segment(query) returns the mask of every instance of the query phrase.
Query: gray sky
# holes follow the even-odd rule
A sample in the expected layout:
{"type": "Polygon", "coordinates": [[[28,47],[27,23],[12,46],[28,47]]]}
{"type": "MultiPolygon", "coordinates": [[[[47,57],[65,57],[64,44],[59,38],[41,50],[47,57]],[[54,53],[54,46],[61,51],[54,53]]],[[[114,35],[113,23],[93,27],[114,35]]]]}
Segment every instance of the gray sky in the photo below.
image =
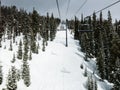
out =
{"type": "MultiPolygon", "coordinates": [[[[33,7],[35,7],[35,8],[41,15],[45,15],[48,12],[52,13],[52,11],[54,15],[58,17],[58,13],[56,4],[56,0],[1,0],[3,5],[7,5],[12,6],[10,5],[15,5],[19,8],[23,8],[28,11],[32,11],[33,7]]],[[[77,15],[79,18],[82,12],[83,13],[85,17],[86,16],[90,15],[95,11],[97,11],[116,1],[118,0],[88,0],[86,4],[84,6],[79,12],[77,15]]],[[[58,0],[60,5],[58,6],[60,6],[60,10],[62,19],[70,18],[68,19],[74,18],[75,13],[78,9],[83,3],[86,0],[69,0],[71,1],[70,4],[69,10],[67,15],[67,17],[65,13],[66,13],[67,4],[68,0],[58,0]]],[[[119,12],[120,7],[120,3],[117,4],[111,7],[104,11],[103,10],[103,15],[105,19],[107,17],[107,13],[109,9],[110,10],[113,18],[115,19],[117,19],[115,18],[120,19],[120,10],[119,12]]]]}

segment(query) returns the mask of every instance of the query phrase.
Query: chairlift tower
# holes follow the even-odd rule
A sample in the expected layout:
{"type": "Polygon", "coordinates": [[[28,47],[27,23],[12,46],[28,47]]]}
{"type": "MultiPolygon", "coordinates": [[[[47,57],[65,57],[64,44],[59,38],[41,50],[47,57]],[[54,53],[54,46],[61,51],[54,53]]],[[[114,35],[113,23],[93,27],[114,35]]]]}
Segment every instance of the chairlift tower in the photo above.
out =
{"type": "Polygon", "coordinates": [[[68,47],[68,40],[67,35],[68,37],[67,32],[68,27],[67,23],[68,25],[68,20],[66,18],[66,47],[68,47]]]}
{"type": "Polygon", "coordinates": [[[0,29],[1,31],[2,22],[1,11],[1,0],[0,1],[0,29]]]}
{"type": "Polygon", "coordinates": [[[2,36],[3,25],[2,27],[2,21],[1,8],[1,0],[0,1],[0,40],[2,36]]]}

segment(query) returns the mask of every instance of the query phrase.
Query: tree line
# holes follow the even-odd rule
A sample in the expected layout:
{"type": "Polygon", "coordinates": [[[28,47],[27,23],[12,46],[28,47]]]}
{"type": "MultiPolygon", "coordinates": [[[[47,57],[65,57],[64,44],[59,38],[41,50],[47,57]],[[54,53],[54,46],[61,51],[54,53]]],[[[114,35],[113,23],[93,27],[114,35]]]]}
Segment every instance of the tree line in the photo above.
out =
{"type": "Polygon", "coordinates": [[[120,20],[116,20],[114,24],[112,21],[112,17],[110,11],[108,11],[108,15],[107,19],[104,19],[101,11],[99,16],[98,18],[94,12],[92,16],[89,16],[85,18],[84,18],[82,13],[80,21],[76,16],[74,20],[69,20],[68,25],[68,27],[74,31],[74,39],[79,40],[79,41],[81,48],[81,52],[82,50],[85,54],[85,61],[89,61],[88,58],[96,57],[97,67],[98,72],[99,70],[99,76],[100,76],[102,81],[105,80],[105,79],[114,84],[112,90],[119,90],[120,88],[120,20]],[[82,32],[78,30],[80,30],[85,30],[82,32]],[[89,29],[89,33],[88,31],[89,29]],[[87,28],[88,27],[90,28],[87,28]]]}
{"type": "MultiPolygon", "coordinates": [[[[0,21],[0,48],[4,48],[4,49],[8,48],[1,43],[5,42],[10,41],[9,50],[9,51],[13,51],[13,46],[14,44],[19,47],[18,48],[17,52],[13,52],[13,58],[11,59],[11,63],[15,63],[17,59],[22,61],[22,65],[20,70],[16,69],[16,67],[15,66],[11,66],[11,69],[9,70],[6,82],[6,88],[3,88],[3,90],[17,90],[17,82],[22,79],[27,87],[29,87],[32,82],[31,83],[30,76],[30,72],[29,61],[33,60],[32,59],[32,53],[37,54],[39,53],[39,49],[40,49],[44,52],[45,51],[45,47],[48,45],[48,41],[53,41],[56,35],[57,30],[56,32],[58,26],[60,22],[60,20],[59,18],[55,18],[53,14],[49,15],[49,13],[46,14],[46,16],[41,16],[33,7],[33,11],[31,12],[27,12],[27,11],[23,9],[19,9],[15,6],[2,6],[1,9],[1,17],[2,17],[0,21]],[[23,36],[24,37],[19,40],[18,40],[15,38],[23,36]],[[43,42],[42,43],[42,48],[40,48],[39,41],[43,42]]],[[[0,65],[0,86],[3,82],[3,77],[4,75],[2,69],[2,65],[0,65]]]]}

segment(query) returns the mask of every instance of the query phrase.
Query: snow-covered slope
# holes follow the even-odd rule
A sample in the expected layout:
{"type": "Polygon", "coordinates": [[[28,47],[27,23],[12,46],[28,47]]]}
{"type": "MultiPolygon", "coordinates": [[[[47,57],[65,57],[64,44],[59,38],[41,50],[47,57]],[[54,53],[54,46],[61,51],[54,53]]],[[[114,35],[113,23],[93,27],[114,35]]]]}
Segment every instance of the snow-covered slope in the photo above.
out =
{"type": "MultiPolygon", "coordinates": [[[[87,89],[86,85],[88,77],[84,77],[84,69],[81,69],[80,66],[82,63],[84,67],[88,68],[88,72],[90,73],[91,72],[95,69],[95,61],[94,59],[89,62],[89,63],[84,61],[84,52],[83,54],[80,50],[79,42],[74,40],[73,38],[73,34],[72,36],[68,30],[68,47],[65,47],[65,31],[58,31],[55,40],[52,42],[48,42],[49,45],[46,47],[46,51],[44,52],[43,53],[41,49],[39,50],[39,54],[34,54],[32,55],[32,59],[33,60],[29,61],[30,69],[31,81],[31,85],[28,87],[26,87],[21,79],[17,84],[18,88],[17,90],[87,90],[87,89]],[[90,65],[91,63],[91,67],[90,65]]],[[[0,60],[3,67],[4,78],[4,82],[3,83],[0,87],[0,90],[2,90],[2,88],[5,88],[7,73],[8,75],[8,70],[10,69],[11,65],[10,61],[12,58],[14,52],[16,53],[18,49],[18,45],[17,47],[14,43],[13,48],[14,46],[13,51],[8,51],[8,48],[4,49],[2,47],[0,50],[0,60]]],[[[104,82],[97,81],[98,83],[98,90],[109,90],[109,86],[108,83],[104,82]]],[[[14,65],[19,69],[20,69],[21,63],[20,59],[19,61],[18,59],[13,65],[14,65]]],[[[10,41],[5,42],[2,42],[2,46],[7,45],[7,47],[9,47],[9,43],[10,41]]],[[[17,40],[19,41],[21,37],[17,37],[16,41],[17,40]]],[[[97,74],[96,76],[95,76],[97,79],[98,81],[97,74]]],[[[39,41],[41,47],[41,41],[39,41]]]]}

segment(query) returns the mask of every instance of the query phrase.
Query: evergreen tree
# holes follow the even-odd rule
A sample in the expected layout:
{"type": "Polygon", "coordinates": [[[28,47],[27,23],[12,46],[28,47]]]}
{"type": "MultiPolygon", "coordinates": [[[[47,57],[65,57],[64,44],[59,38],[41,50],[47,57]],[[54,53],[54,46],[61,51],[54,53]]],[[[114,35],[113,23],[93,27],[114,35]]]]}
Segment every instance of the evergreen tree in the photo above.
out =
{"type": "Polygon", "coordinates": [[[104,56],[105,58],[104,58],[104,63],[105,63],[105,79],[107,79],[108,80],[108,77],[109,77],[110,73],[109,73],[109,63],[108,63],[110,59],[110,47],[109,47],[110,44],[108,43],[111,42],[109,40],[107,31],[108,32],[108,21],[106,20],[103,22],[103,26],[104,28],[102,32],[104,33],[102,35],[103,35],[102,43],[103,42],[103,47],[102,48],[104,49],[104,54],[105,56],[104,56]],[[104,48],[103,48],[104,47],[104,48]]]}
{"type": "Polygon", "coordinates": [[[105,67],[104,62],[104,53],[102,49],[101,48],[98,54],[97,61],[97,62],[99,73],[101,78],[104,79],[105,77],[105,70],[104,65],[105,67]]]}
{"type": "Polygon", "coordinates": [[[83,69],[83,64],[82,65],[81,63],[80,68],[83,69]]]}
{"type": "Polygon", "coordinates": [[[20,70],[17,70],[16,73],[16,78],[18,82],[21,78],[21,74],[20,70]]]}
{"type": "Polygon", "coordinates": [[[101,27],[103,24],[103,19],[102,15],[103,17],[102,12],[100,12],[100,21],[99,19],[101,27]]]}
{"type": "Polygon", "coordinates": [[[98,50],[99,46],[98,48],[99,43],[98,45],[99,38],[98,40],[99,35],[99,31],[97,27],[100,27],[99,26],[99,24],[97,23],[96,16],[95,12],[94,11],[93,15],[92,19],[93,17],[92,23],[94,34],[94,41],[93,39],[94,43],[93,46],[94,44],[94,55],[97,56],[98,50]],[[97,26],[97,25],[98,25],[98,26],[97,26]]]}
{"type": "Polygon", "coordinates": [[[93,78],[92,77],[88,77],[88,81],[87,86],[88,84],[88,90],[94,90],[93,83],[93,78]]]}
{"type": "Polygon", "coordinates": [[[13,43],[15,43],[15,35],[13,35],[13,43]]]}
{"type": "Polygon", "coordinates": [[[33,35],[34,39],[35,38],[37,34],[37,33],[39,30],[39,15],[37,11],[33,8],[32,17],[32,29],[34,37],[33,35]]]}
{"type": "Polygon", "coordinates": [[[3,80],[3,75],[2,70],[2,66],[0,64],[0,86],[2,84],[3,80]]]}
{"type": "Polygon", "coordinates": [[[79,31],[78,33],[79,26],[79,22],[76,16],[75,18],[75,22],[74,26],[75,24],[74,29],[74,33],[75,31],[74,35],[74,39],[77,39],[78,41],[79,37],[79,31]]]}
{"type": "Polygon", "coordinates": [[[22,41],[20,40],[19,44],[17,57],[18,59],[22,59],[22,41]]]}
{"type": "Polygon", "coordinates": [[[2,46],[1,41],[2,41],[0,38],[0,49],[2,46]]]}
{"type": "Polygon", "coordinates": [[[39,52],[39,43],[36,48],[36,54],[40,53],[39,52]]]}
{"type": "Polygon", "coordinates": [[[35,53],[36,53],[36,39],[35,41],[33,30],[31,30],[31,42],[30,47],[32,52],[35,53]]]}
{"type": "Polygon", "coordinates": [[[112,43],[111,41],[112,45],[110,51],[111,62],[109,63],[110,65],[110,69],[109,67],[110,71],[110,81],[114,83],[114,89],[119,90],[120,89],[119,85],[120,87],[120,64],[119,66],[120,60],[120,56],[119,58],[120,52],[120,39],[118,34],[116,33],[114,33],[113,36],[112,43]]]}
{"type": "Polygon", "coordinates": [[[13,58],[11,62],[14,63],[16,61],[15,54],[13,54],[13,58]]]}
{"type": "Polygon", "coordinates": [[[91,88],[91,82],[90,77],[88,77],[88,81],[87,84],[88,90],[94,90],[92,89],[91,88]]]}
{"type": "Polygon", "coordinates": [[[90,84],[91,82],[91,90],[94,90],[94,84],[92,74],[90,78],[91,79],[90,84]]]}
{"type": "Polygon", "coordinates": [[[46,28],[45,26],[46,30],[46,41],[50,40],[49,39],[49,35],[50,23],[49,13],[47,13],[46,22],[46,28]]]}
{"type": "Polygon", "coordinates": [[[43,41],[42,46],[43,44],[42,50],[44,53],[45,49],[45,39],[43,39],[43,41]]]}
{"type": "Polygon", "coordinates": [[[25,37],[24,42],[24,52],[23,57],[23,61],[27,61],[28,59],[28,49],[29,49],[28,45],[28,41],[27,37],[25,37]]]}
{"type": "Polygon", "coordinates": [[[15,67],[12,67],[11,72],[10,70],[7,78],[7,90],[17,90],[16,75],[16,71],[15,67]]]}
{"type": "Polygon", "coordinates": [[[9,50],[12,51],[13,50],[12,45],[12,41],[10,41],[10,46],[9,50]]]}
{"type": "Polygon", "coordinates": [[[98,86],[97,88],[97,82],[95,78],[94,85],[94,90],[97,90],[98,86]]]}
{"type": "Polygon", "coordinates": [[[50,22],[50,41],[53,41],[54,37],[54,17],[52,13],[50,20],[51,24],[50,22]]]}
{"type": "Polygon", "coordinates": [[[27,62],[25,61],[23,62],[22,71],[22,79],[24,80],[24,84],[28,87],[29,87],[31,83],[30,80],[30,75],[29,66],[27,62]]]}
{"type": "MultiPolygon", "coordinates": [[[[105,79],[106,75],[107,75],[105,71],[107,66],[106,64],[105,66],[105,59],[106,55],[105,57],[104,46],[103,41],[104,37],[103,39],[103,35],[100,29],[99,36],[99,47],[98,52],[99,50],[97,57],[97,64],[100,75],[102,79],[105,79]]],[[[102,22],[101,21],[101,23],[102,23],[102,22]]]]}
{"type": "Polygon", "coordinates": [[[87,77],[87,72],[88,74],[87,69],[87,67],[86,69],[85,67],[84,76],[87,77]]]}
{"type": "Polygon", "coordinates": [[[92,19],[93,18],[92,22],[93,30],[97,29],[96,28],[96,24],[97,20],[96,19],[96,15],[94,11],[93,15],[92,19]]]}
{"type": "Polygon", "coordinates": [[[32,60],[32,52],[30,50],[29,56],[29,60],[32,60]]]}

